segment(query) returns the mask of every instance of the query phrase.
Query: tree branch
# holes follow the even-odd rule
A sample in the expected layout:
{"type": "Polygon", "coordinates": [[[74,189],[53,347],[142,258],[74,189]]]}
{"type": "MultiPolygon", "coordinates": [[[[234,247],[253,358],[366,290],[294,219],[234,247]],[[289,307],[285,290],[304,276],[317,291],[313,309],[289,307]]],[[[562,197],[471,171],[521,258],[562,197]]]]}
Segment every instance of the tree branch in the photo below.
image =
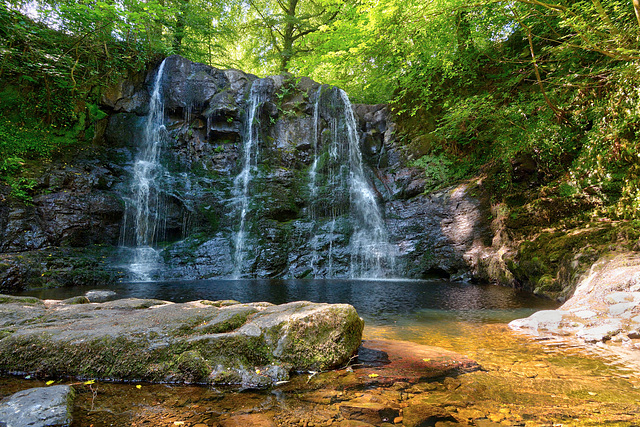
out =
{"type": "Polygon", "coordinates": [[[544,87],[541,77],[536,56],[535,53],[533,43],[531,28],[524,24],[520,18],[519,14],[514,9],[510,8],[516,21],[518,22],[520,26],[526,30],[530,52],[537,82],[545,102],[554,113],[558,121],[564,121],[565,111],[555,105],[548,96],[544,87]]]}

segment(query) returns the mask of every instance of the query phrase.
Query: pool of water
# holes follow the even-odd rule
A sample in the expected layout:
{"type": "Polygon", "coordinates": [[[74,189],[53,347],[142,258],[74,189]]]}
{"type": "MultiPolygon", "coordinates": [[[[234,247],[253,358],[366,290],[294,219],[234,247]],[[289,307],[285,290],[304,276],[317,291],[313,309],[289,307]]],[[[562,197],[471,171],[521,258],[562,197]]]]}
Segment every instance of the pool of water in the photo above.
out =
{"type": "MultiPolygon", "coordinates": [[[[339,425],[347,419],[359,419],[349,408],[373,408],[380,406],[397,410],[396,424],[401,425],[412,407],[437,407],[465,425],[549,426],[556,425],[596,426],[600,425],[635,426],[640,418],[640,384],[636,375],[601,354],[588,354],[584,349],[537,340],[511,332],[506,323],[514,319],[527,316],[538,310],[557,308],[557,303],[515,290],[496,286],[443,281],[375,280],[213,280],[205,281],[143,283],[121,283],[110,289],[116,292],[115,298],[153,298],[178,302],[202,299],[215,300],[232,299],[244,302],[267,301],[277,304],[297,300],[352,304],[365,321],[364,338],[398,340],[445,348],[471,357],[481,365],[483,370],[425,383],[377,386],[363,383],[348,369],[310,375],[295,375],[290,382],[267,390],[245,390],[192,386],[140,384],[76,383],[75,426],[131,425],[186,426],[278,425],[283,426],[339,425]]],[[[30,291],[25,294],[45,299],[62,299],[84,294],[92,287],[30,291]]],[[[43,385],[39,381],[0,377],[0,397],[21,389],[43,385]]],[[[56,382],[74,382],[59,378],[56,382]]]]}
{"type": "MultiPolygon", "coordinates": [[[[203,299],[212,300],[236,300],[244,303],[265,301],[277,304],[301,300],[330,303],[345,303],[353,305],[361,316],[372,325],[387,325],[406,319],[412,319],[421,323],[434,323],[454,319],[480,323],[504,323],[514,319],[527,316],[538,310],[557,308],[556,302],[540,298],[528,293],[505,287],[435,280],[286,280],[264,279],[260,280],[215,280],[156,282],[138,282],[120,283],[109,289],[117,294],[113,298],[150,298],[178,302],[183,302],[203,299]]],[[[64,299],[83,294],[95,288],[75,287],[27,291],[22,294],[45,299],[64,299]]]]}

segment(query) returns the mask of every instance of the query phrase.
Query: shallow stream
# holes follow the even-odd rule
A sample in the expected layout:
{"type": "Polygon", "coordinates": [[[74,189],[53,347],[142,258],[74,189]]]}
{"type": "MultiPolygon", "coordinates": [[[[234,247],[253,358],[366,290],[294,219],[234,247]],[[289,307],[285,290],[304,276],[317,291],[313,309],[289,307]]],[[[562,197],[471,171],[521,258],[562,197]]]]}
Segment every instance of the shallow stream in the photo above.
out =
{"type": "MultiPolygon", "coordinates": [[[[353,304],[365,321],[365,338],[409,341],[417,344],[440,347],[466,355],[479,363],[481,370],[447,377],[418,381],[377,381],[386,375],[383,369],[377,379],[358,374],[358,365],[324,373],[295,375],[291,381],[268,390],[247,390],[175,385],[85,383],[76,381],[78,394],[74,412],[74,426],[221,426],[280,425],[303,426],[336,425],[348,426],[385,425],[411,425],[417,419],[430,420],[431,425],[519,426],[588,425],[640,426],[640,377],[611,358],[562,343],[537,340],[514,333],[506,326],[510,320],[527,316],[537,310],[556,308],[556,303],[508,288],[437,281],[351,280],[218,280],[212,281],[157,283],[124,283],[113,289],[117,298],[131,297],[154,298],[180,302],[201,299],[234,299],[242,302],[261,301],[280,303],[297,300],[353,304]]],[[[42,381],[0,377],[0,398],[21,389],[43,385],[42,381]]],[[[83,294],[89,289],[73,288],[29,292],[33,297],[62,299],[83,294]]]]}

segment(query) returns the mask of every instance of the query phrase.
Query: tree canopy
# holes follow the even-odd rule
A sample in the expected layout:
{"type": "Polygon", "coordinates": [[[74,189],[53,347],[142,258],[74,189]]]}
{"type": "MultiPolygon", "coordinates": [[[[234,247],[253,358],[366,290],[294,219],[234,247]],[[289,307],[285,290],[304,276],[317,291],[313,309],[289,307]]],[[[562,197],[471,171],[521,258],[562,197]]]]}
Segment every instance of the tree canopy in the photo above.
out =
{"type": "Polygon", "coordinates": [[[42,125],[72,128],[77,136],[99,115],[96,108],[100,87],[127,71],[143,69],[150,61],[174,53],[219,67],[234,67],[261,75],[288,72],[344,87],[357,102],[390,103],[399,125],[399,141],[416,166],[424,167],[430,189],[476,174],[489,173],[496,188],[507,190],[518,185],[517,164],[533,162],[540,184],[556,182],[566,195],[579,197],[589,188],[612,215],[637,218],[640,211],[638,136],[640,129],[640,2],[636,0],[533,0],[464,2],[460,0],[38,0],[3,0],[0,4],[0,76],[3,94],[0,113],[14,123],[38,117],[42,125]],[[15,82],[24,84],[17,94],[15,82]]]}

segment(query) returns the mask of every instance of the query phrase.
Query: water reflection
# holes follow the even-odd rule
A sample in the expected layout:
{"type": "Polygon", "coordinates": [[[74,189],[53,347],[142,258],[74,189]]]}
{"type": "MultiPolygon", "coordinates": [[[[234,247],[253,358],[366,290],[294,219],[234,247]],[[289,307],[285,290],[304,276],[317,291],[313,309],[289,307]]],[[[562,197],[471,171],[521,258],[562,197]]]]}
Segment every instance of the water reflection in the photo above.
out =
{"type": "MultiPolygon", "coordinates": [[[[179,302],[203,299],[214,300],[230,299],[246,302],[266,301],[277,304],[301,300],[316,302],[352,304],[364,319],[375,324],[395,323],[405,318],[411,318],[421,323],[441,322],[447,319],[486,323],[507,322],[516,318],[527,316],[537,310],[557,307],[554,302],[538,298],[530,294],[504,287],[451,282],[439,280],[330,280],[291,280],[255,279],[251,280],[216,280],[128,283],[117,284],[111,289],[117,293],[116,298],[151,298],[179,302]]],[[[25,293],[44,299],[62,299],[83,294],[90,288],[72,288],[39,290],[25,293]]]]}

